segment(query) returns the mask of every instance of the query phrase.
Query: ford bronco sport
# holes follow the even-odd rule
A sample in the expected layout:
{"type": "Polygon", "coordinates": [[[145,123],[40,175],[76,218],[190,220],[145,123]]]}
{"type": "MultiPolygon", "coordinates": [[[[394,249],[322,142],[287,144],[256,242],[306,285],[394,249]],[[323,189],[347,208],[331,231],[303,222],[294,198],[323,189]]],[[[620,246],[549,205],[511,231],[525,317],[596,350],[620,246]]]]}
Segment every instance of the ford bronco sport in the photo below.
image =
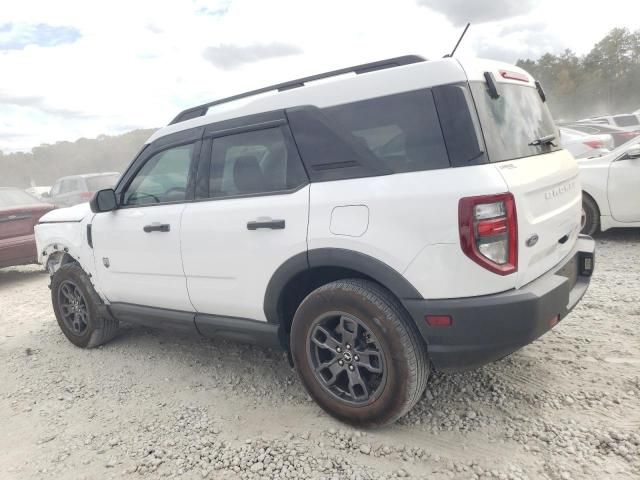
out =
{"type": "Polygon", "coordinates": [[[304,78],[190,108],[152,136],[113,189],[98,191],[89,203],[45,214],[37,228],[39,259],[50,270],[52,303],[60,328],[73,344],[88,349],[112,339],[120,321],[167,327],[281,347],[287,350],[305,388],[322,408],[342,421],[368,425],[390,423],[409,411],[423,393],[430,370],[453,371],[471,368],[502,358],[538,338],[569,313],[585,293],[594,267],[594,241],[580,234],[581,191],[575,159],[558,145],[558,135],[539,83],[518,67],[486,60],[462,61],[451,58],[429,61],[417,56],[404,56],[304,78]]]}

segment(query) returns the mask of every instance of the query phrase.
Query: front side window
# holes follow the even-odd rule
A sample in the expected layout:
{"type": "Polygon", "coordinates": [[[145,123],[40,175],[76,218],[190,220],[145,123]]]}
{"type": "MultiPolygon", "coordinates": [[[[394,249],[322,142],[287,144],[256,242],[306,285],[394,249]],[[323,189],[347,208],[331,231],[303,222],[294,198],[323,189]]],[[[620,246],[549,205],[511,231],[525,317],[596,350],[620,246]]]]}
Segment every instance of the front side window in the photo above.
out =
{"type": "Polygon", "coordinates": [[[188,177],[193,155],[193,144],[170,148],[157,153],[148,159],[129,184],[123,194],[123,206],[158,204],[183,201],[186,199],[188,177]]]}
{"type": "Polygon", "coordinates": [[[286,138],[284,127],[266,129],[246,132],[217,138],[213,140],[209,187],[210,197],[220,197],[274,192],[291,190],[306,183],[306,174],[296,150],[286,138]]]}
{"type": "Polygon", "coordinates": [[[450,166],[446,148],[432,93],[429,89],[386,96],[325,108],[324,112],[335,123],[335,127],[352,135],[356,141],[365,147],[395,173],[443,168],[450,166]]]}
{"type": "Polygon", "coordinates": [[[490,160],[492,162],[499,162],[542,154],[559,149],[559,133],[545,102],[543,103],[536,88],[528,86],[502,83],[498,83],[499,98],[492,98],[484,82],[471,82],[471,87],[490,160]],[[538,140],[550,135],[556,136],[554,142],[540,144],[538,140]]]}

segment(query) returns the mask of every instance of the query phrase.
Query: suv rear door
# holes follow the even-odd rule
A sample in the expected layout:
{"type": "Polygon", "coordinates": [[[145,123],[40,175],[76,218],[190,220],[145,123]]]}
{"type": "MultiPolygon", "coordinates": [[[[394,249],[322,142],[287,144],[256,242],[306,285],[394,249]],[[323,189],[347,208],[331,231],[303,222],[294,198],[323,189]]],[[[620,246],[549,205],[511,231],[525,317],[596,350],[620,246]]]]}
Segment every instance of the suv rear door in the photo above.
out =
{"type": "MultiPolygon", "coordinates": [[[[190,298],[198,313],[265,321],[264,304],[265,292],[269,281],[278,267],[291,257],[307,250],[307,230],[309,210],[309,190],[308,181],[283,113],[277,112],[252,117],[239,126],[236,120],[231,130],[227,122],[210,126],[206,130],[197,183],[197,199],[187,206],[183,215],[181,239],[183,264],[190,298]]],[[[196,316],[196,322],[202,331],[205,316],[196,316]]]]}
{"type": "Polygon", "coordinates": [[[522,71],[510,72],[502,70],[491,71],[498,92],[491,92],[485,82],[471,82],[471,89],[478,112],[489,159],[501,174],[515,199],[518,224],[518,268],[517,287],[527,284],[549,270],[570,253],[575,244],[579,230],[581,210],[581,190],[576,161],[568,152],[559,148],[559,134],[547,107],[529,76],[522,71]]]}

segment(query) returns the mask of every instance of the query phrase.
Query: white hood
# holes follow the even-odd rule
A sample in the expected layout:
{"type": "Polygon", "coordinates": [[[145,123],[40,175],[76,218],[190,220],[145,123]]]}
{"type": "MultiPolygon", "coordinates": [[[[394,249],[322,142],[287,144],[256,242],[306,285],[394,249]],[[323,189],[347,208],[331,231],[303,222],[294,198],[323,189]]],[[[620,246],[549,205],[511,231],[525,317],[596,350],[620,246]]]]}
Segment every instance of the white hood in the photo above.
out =
{"type": "Polygon", "coordinates": [[[56,209],[46,214],[40,218],[40,223],[51,222],[79,222],[92,213],[90,208],[89,203],[83,203],[71,207],[56,209]]]}

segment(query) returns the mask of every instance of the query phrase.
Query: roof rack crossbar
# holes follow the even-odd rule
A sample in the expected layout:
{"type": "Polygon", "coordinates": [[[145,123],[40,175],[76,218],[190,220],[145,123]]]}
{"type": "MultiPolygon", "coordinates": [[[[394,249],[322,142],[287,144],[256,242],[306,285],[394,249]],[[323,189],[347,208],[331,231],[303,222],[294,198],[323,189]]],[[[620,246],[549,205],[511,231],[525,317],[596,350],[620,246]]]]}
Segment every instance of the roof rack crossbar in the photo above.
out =
{"type": "Polygon", "coordinates": [[[286,82],[265,87],[217,100],[184,110],[177,115],[170,123],[170,125],[205,115],[210,107],[257,95],[273,91],[278,91],[280,92],[305,86],[307,82],[328,78],[349,73],[362,74],[384,69],[426,61],[425,58],[417,55],[407,55],[379,61],[358,65],[301,78],[286,82]]]}

